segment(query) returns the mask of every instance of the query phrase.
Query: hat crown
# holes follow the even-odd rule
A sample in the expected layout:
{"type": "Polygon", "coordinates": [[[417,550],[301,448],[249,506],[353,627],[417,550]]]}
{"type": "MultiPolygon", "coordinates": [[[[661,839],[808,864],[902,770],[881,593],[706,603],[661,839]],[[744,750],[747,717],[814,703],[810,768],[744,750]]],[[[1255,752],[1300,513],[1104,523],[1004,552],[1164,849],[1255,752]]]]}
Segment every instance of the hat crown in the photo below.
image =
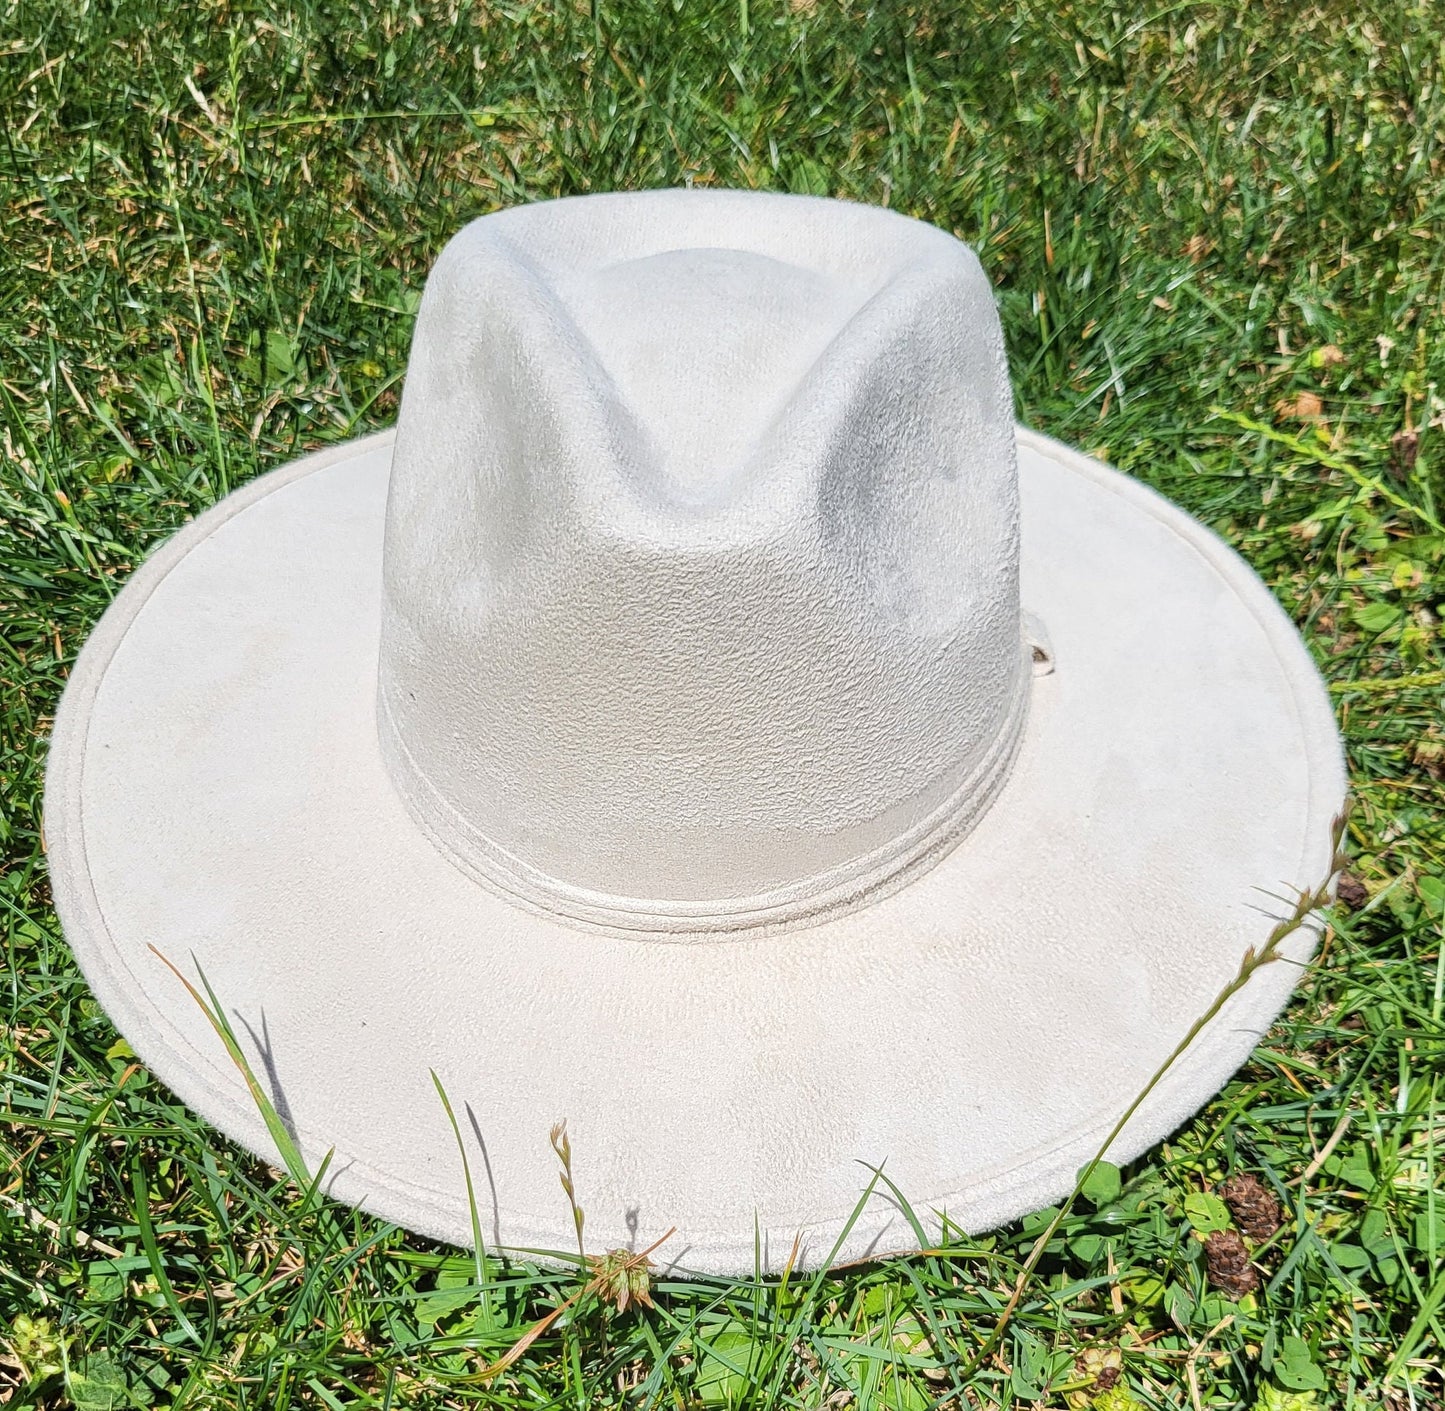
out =
{"type": "Polygon", "coordinates": [[[699,934],[799,921],[875,892],[940,854],[981,814],[1006,775],[1026,707],[1028,676],[1019,620],[1017,491],[1010,389],[992,290],[972,252],[944,232],[886,211],[811,198],[687,191],[579,198],[524,207],[476,220],[447,245],[429,278],[416,328],[395,447],[386,531],[379,723],[391,778],[419,821],[460,866],[528,903],[613,929],[699,934]]]}

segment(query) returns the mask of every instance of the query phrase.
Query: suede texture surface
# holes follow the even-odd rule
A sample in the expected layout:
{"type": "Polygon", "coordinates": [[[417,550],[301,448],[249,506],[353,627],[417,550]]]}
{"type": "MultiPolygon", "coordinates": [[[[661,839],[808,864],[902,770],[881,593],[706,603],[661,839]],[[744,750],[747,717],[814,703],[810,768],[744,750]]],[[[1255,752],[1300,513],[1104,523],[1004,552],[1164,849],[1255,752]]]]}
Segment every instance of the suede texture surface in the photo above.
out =
{"type": "MultiPolygon", "coordinates": [[[[798,1237],[803,1269],[824,1261],[879,1163],[936,1233],[938,1210],[968,1230],[984,1230],[1058,1198],[1154,1069],[1302,889],[1324,879],[1346,780],[1332,710],[1306,649],[1266,588],[1225,544],[1158,496],[1092,460],[1020,428],[1021,604],[1046,626],[1055,670],[1032,680],[1024,733],[1006,783],[963,841],[899,889],[810,926],[684,945],[651,935],[614,935],[521,906],[461,870],[431,842],[391,783],[379,742],[376,711],[391,433],[305,458],[254,482],[181,531],[136,572],[83,649],[58,713],[47,780],[46,824],[57,909],[93,991],[152,1071],[225,1133],[274,1161],[262,1122],[206,1019],[150,948],[203,968],[312,1164],[334,1150],[327,1186],[336,1197],[458,1246],[471,1242],[461,1160],[427,1070],[442,1077],[468,1141],[486,1240],[515,1248],[567,1250],[572,1232],[547,1131],[566,1117],[590,1245],[642,1247],[677,1225],[658,1259],[674,1269],[740,1273],[783,1264],[798,1237]]],[[[1176,1128],[1229,1078],[1281,1008],[1299,972],[1284,962],[1267,968],[1211,1023],[1114,1144],[1114,1159],[1131,1158],[1176,1128]]],[[[917,1247],[893,1201],[876,1194],[834,1254],[838,1261],[917,1247]]],[[[1288,943],[1297,963],[1314,944],[1308,929],[1288,943]]]]}

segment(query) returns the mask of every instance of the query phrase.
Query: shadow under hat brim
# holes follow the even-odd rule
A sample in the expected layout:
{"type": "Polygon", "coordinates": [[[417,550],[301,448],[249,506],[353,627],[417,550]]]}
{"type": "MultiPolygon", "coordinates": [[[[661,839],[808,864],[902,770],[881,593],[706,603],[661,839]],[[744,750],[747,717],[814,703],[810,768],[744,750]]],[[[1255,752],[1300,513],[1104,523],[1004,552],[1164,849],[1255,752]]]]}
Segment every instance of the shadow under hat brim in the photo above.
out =
{"type": "MultiPolygon", "coordinates": [[[[255,481],[185,527],[138,569],[85,646],[63,697],[51,748],[44,806],[56,909],[92,989],[141,1059],[190,1106],[250,1150],[277,1161],[262,1118],[206,1017],[156,951],[191,976],[201,967],[314,1170],[330,1151],[329,1192],[425,1235],[468,1246],[472,1229],[458,1147],[429,1075],[438,1073],[462,1124],[488,1244],[563,1252],[576,1243],[547,1133],[566,1118],[589,1248],[643,1247],[675,1225],[657,1260],[678,1269],[730,1274],[782,1267],[798,1240],[797,1268],[917,1248],[911,1221],[881,1187],[837,1244],[876,1166],[907,1197],[931,1241],[941,1220],[977,1232],[1058,1200],[1156,1068],[1302,892],[1325,880],[1346,776],[1327,694],[1296,630],[1246,563],[1200,524],[1118,471],[1020,428],[1024,607],[1045,625],[1056,669],[1035,680],[1025,740],[1003,793],[960,846],[897,893],[808,929],[690,944],[598,934],[520,909],[458,872],[417,829],[384,773],[374,728],[381,552],[391,433],[308,456],[255,481]]],[[[1209,1026],[1143,1104],[1109,1154],[1128,1160],[1168,1134],[1224,1085],[1280,1010],[1316,940],[1305,926],[1209,1026]]]]}

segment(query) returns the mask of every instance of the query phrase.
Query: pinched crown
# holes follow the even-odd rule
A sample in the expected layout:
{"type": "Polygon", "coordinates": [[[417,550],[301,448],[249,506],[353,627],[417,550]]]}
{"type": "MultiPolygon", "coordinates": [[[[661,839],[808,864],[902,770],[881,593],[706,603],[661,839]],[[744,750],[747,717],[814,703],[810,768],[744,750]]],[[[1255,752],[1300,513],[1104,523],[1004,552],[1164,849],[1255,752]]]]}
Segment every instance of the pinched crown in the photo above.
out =
{"type": "Polygon", "coordinates": [[[834,201],[738,192],[668,191],[568,199],[513,209],[472,222],[447,245],[430,276],[418,318],[395,447],[386,533],[379,722],[389,771],[414,816],[461,867],[526,903],[609,928],[693,935],[796,922],[864,898],[932,860],[959,839],[1001,786],[1020,732],[1028,686],[1018,593],[1018,509],[1011,396],[992,290],[972,252],[942,231],[885,211],[834,201]]]}

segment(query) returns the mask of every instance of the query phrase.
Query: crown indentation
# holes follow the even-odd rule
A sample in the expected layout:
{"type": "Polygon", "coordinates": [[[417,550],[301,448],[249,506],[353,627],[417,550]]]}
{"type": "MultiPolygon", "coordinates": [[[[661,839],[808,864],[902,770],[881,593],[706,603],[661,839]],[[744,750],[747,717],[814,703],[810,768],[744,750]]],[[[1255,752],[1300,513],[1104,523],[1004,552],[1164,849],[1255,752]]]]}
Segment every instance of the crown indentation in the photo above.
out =
{"type": "Polygon", "coordinates": [[[452,242],[432,273],[418,322],[396,447],[386,545],[380,724],[393,777],[411,809],[460,866],[532,904],[618,928],[690,933],[791,922],[867,896],[947,848],[989,804],[1017,745],[1031,677],[1019,627],[1017,506],[1010,393],[991,288],[968,249],[933,228],[867,207],[738,193],[671,192],[548,203],[478,220],[452,242]]]}

